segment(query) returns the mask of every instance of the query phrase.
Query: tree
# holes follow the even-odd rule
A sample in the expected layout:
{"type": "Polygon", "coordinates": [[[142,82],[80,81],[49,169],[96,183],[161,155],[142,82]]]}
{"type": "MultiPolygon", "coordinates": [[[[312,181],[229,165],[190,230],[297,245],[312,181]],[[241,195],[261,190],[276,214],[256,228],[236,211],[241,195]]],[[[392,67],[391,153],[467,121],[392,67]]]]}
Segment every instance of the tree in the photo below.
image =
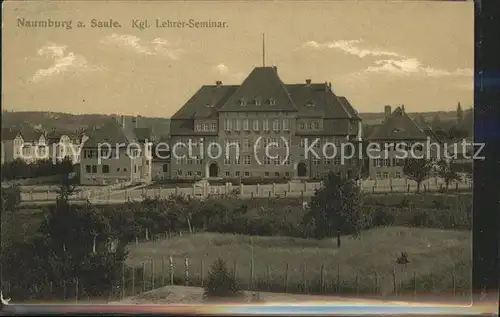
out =
{"type": "Polygon", "coordinates": [[[337,246],[341,247],[341,240],[340,238],[342,234],[353,234],[357,236],[363,227],[363,221],[361,203],[361,192],[359,187],[353,179],[343,178],[333,173],[329,173],[323,183],[323,187],[316,191],[311,200],[310,208],[305,217],[305,223],[313,222],[314,230],[314,234],[316,238],[321,238],[335,236],[337,237],[337,246]]]}
{"type": "Polygon", "coordinates": [[[210,270],[208,274],[208,281],[204,289],[204,296],[206,299],[227,298],[232,298],[241,296],[242,294],[238,286],[234,273],[230,273],[225,262],[219,257],[211,266],[210,270]]]}
{"type": "Polygon", "coordinates": [[[453,181],[457,181],[461,180],[460,174],[459,174],[455,165],[452,161],[443,159],[439,161],[438,162],[438,175],[442,178],[444,179],[446,192],[448,190],[449,186],[449,184],[453,181]]]}
{"type": "Polygon", "coordinates": [[[410,179],[417,183],[417,193],[420,193],[421,183],[429,177],[433,167],[433,165],[431,161],[427,159],[423,158],[416,159],[414,158],[409,158],[405,160],[403,168],[403,173],[410,179]]]}

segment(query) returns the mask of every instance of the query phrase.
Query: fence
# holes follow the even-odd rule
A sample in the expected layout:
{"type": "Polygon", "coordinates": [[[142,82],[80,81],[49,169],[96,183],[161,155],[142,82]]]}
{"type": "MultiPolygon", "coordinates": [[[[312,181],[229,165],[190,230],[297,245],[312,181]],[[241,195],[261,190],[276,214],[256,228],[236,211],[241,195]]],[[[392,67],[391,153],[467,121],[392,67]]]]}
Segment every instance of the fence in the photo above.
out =
{"type": "MultiPolygon", "coordinates": [[[[431,295],[445,294],[456,296],[470,296],[470,269],[465,273],[458,273],[454,270],[447,271],[446,275],[433,275],[433,272],[423,272],[413,271],[404,265],[395,265],[393,270],[365,272],[350,266],[348,270],[339,263],[284,263],[281,267],[253,257],[245,261],[226,262],[229,270],[236,278],[242,289],[254,291],[319,295],[349,295],[354,297],[364,295],[417,296],[422,294],[431,295]]],[[[133,266],[124,266],[119,281],[111,287],[105,301],[114,301],[166,286],[177,285],[202,287],[206,285],[211,263],[204,257],[163,256],[159,259],[150,259],[137,263],[133,266]]],[[[47,283],[41,286],[34,286],[31,292],[35,294],[36,299],[57,299],[75,302],[93,299],[84,288],[78,278],[58,283],[47,283]]],[[[17,294],[25,294],[26,290],[17,289],[8,282],[3,282],[2,287],[5,296],[13,298],[17,294]]],[[[172,238],[167,234],[157,234],[145,240],[150,243],[155,243],[172,238]]]]}

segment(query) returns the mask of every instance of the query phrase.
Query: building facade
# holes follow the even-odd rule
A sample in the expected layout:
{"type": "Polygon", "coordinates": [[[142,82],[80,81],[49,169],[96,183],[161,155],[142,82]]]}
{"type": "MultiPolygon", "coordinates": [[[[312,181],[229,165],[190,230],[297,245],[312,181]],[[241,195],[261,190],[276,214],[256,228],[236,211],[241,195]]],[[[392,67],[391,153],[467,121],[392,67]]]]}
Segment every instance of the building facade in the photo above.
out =
{"type": "Polygon", "coordinates": [[[404,106],[397,107],[392,113],[390,105],[384,107],[385,119],[383,123],[375,129],[371,135],[367,138],[368,146],[372,148],[367,150],[368,161],[369,169],[369,178],[374,179],[396,179],[405,178],[403,169],[405,158],[414,156],[417,158],[424,155],[432,161],[443,155],[444,151],[442,142],[437,136],[427,123],[422,121],[418,122],[410,118],[406,112],[404,106]]]}
{"type": "Polygon", "coordinates": [[[342,164],[340,155],[333,156],[330,143],[340,147],[341,143],[361,141],[361,120],[356,111],[346,98],[336,96],[328,83],[314,83],[310,80],[297,84],[284,84],[279,77],[276,67],[256,67],[240,85],[224,85],[218,80],[215,85],[204,85],[171,117],[170,130],[170,145],[171,151],[170,179],[187,179],[216,178],[220,179],[263,178],[318,178],[330,171],[346,174],[356,174],[359,170],[358,160],[350,159],[342,164]],[[317,155],[306,149],[312,145],[317,155]],[[327,156],[322,152],[326,148],[327,156]]]}
{"type": "Polygon", "coordinates": [[[39,131],[22,131],[15,129],[5,128],[7,129],[2,129],[2,163],[5,163],[13,161],[17,159],[21,159],[29,164],[42,159],[49,159],[49,154],[45,132],[39,131]]]}
{"type": "Polygon", "coordinates": [[[149,129],[139,129],[133,126],[127,125],[125,118],[121,118],[121,122],[112,120],[101,126],[85,131],[86,139],[82,146],[82,151],[80,159],[80,183],[83,185],[107,185],[125,182],[147,182],[151,181],[151,147],[148,141],[153,138],[147,138],[149,129]]]}

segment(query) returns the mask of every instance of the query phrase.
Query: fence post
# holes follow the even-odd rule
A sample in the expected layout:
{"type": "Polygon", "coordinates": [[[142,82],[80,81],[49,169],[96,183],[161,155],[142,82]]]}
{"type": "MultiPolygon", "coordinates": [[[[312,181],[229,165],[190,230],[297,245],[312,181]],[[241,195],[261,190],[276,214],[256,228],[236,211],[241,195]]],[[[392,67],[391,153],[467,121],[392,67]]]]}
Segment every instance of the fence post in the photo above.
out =
{"type": "Polygon", "coordinates": [[[321,265],[320,274],[320,292],[323,293],[324,291],[324,264],[321,265]]]}
{"type": "Polygon", "coordinates": [[[76,278],[75,293],[75,302],[78,303],[78,297],[79,293],[78,295],[79,285],[79,280],[80,279],[76,278]]]}
{"type": "Polygon", "coordinates": [[[189,262],[188,257],[186,257],[184,262],[185,270],[184,274],[185,286],[189,286],[189,262]]]}
{"type": "Polygon", "coordinates": [[[202,254],[200,261],[200,279],[201,287],[205,286],[204,285],[204,261],[203,256],[202,254]]]}
{"type": "Polygon", "coordinates": [[[453,296],[457,295],[456,294],[456,284],[455,273],[453,269],[452,274],[452,278],[453,292],[453,296]]]}
{"type": "Polygon", "coordinates": [[[417,284],[416,273],[414,270],[413,275],[414,286],[413,284],[414,292],[414,296],[416,299],[417,295],[417,284]]]}
{"type": "Polygon", "coordinates": [[[135,269],[137,268],[133,267],[132,268],[132,273],[131,277],[132,285],[132,294],[135,295],[135,269]]]}
{"type": "Polygon", "coordinates": [[[393,291],[397,296],[397,291],[396,276],[396,270],[397,269],[393,268],[392,277],[393,275],[393,291]]]}
{"type": "Polygon", "coordinates": [[[302,266],[302,271],[303,287],[303,292],[306,293],[307,293],[307,288],[306,271],[306,266],[305,262],[302,266]]]}
{"type": "Polygon", "coordinates": [[[375,270],[375,294],[378,294],[379,290],[378,281],[378,274],[375,270]]]}
{"type": "Polygon", "coordinates": [[[286,262],[285,271],[284,283],[285,287],[285,293],[287,292],[288,288],[288,276],[289,264],[287,263],[286,262]]]}
{"type": "Polygon", "coordinates": [[[143,284],[143,292],[147,291],[146,290],[146,266],[144,261],[142,264],[143,272],[142,276],[143,284]]]}
{"type": "Polygon", "coordinates": [[[151,289],[153,290],[155,287],[154,283],[155,281],[155,270],[154,261],[152,258],[151,263],[151,284],[152,282],[151,289]]]}
{"type": "Polygon", "coordinates": [[[162,257],[161,268],[162,282],[162,286],[165,286],[165,259],[163,255],[162,257]]]}
{"type": "Polygon", "coordinates": [[[338,262],[337,267],[337,292],[340,293],[341,282],[340,279],[340,265],[338,262]]]}
{"type": "Polygon", "coordinates": [[[356,297],[360,296],[359,295],[359,270],[357,269],[356,271],[355,286],[356,297]]]}
{"type": "Polygon", "coordinates": [[[271,290],[271,277],[270,266],[268,263],[266,266],[267,272],[266,276],[268,292],[269,291],[271,290]]]}
{"type": "Polygon", "coordinates": [[[122,296],[122,300],[125,296],[125,264],[123,264],[122,267],[122,290],[121,294],[122,296]]]}
{"type": "Polygon", "coordinates": [[[169,267],[170,281],[170,285],[173,285],[174,283],[174,264],[172,256],[170,256],[169,259],[169,267]]]}

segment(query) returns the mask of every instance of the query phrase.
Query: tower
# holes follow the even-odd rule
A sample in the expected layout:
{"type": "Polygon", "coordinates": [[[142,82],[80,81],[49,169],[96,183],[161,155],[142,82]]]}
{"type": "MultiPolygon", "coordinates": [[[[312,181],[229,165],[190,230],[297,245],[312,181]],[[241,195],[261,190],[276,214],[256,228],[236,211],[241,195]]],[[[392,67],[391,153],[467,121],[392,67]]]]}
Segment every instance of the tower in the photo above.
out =
{"type": "Polygon", "coordinates": [[[458,102],[456,113],[457,118],[457,125],[462,125],[463,121],[463,113],[462,108],[460,102],[458,102]]]}

